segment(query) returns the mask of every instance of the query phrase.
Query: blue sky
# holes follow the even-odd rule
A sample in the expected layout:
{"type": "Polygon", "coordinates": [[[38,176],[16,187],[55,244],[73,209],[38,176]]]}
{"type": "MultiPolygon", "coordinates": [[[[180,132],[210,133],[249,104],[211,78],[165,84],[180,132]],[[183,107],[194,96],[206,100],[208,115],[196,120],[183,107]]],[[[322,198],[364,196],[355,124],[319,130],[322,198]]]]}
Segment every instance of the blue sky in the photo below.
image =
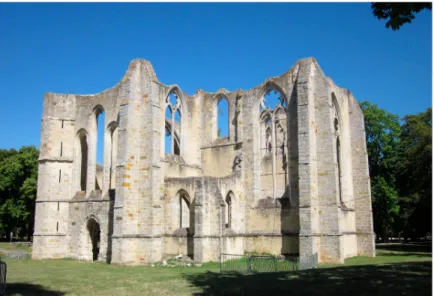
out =
{"type": "Polygon", "coordinates": [[[151,61],[160,81],[166,84],[177,84],[190,95],[200,88],[211,92],[223,87],[229,90],[252,88],[263,82],[267,77],[281,75],[299,59],[312,56],[316,58],[326,75],[331,77],[339,86],[350,89],[359,101],[369,100],[390,112],[400,115],[421,112],[432,105],[432,39],[431,12],[423,12],[417,15],[415,21],[396,32],[385,28],[385,21],[379,21],[372,14],[369,3],[137,3],[124,4],[116,3],[0,3],[0,96],[3,120],[0,148],[18,148],[24,145],[39,145],[43,96],[45,92],[88,94],[97,93],[118,83],[123,76],[131,59],[144,58],[151,61]]]}

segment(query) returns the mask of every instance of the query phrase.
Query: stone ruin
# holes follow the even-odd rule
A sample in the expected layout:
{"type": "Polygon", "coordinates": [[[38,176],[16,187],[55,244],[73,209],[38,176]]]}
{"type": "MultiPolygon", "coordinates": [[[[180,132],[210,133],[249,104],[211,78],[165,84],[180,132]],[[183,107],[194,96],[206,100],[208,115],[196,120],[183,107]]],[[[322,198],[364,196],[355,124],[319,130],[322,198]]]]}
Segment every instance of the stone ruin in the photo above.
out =
{"type": "Polygon", "coordinates": [[[133,265],[150,264],[181,254],[189,255],[195,262],[218,261],[221,253],[238,254],[254,252],[305,257],[318,253],[319,262],[343,263],[345,258],[358,255],[375,256],[375,252],[369,175],[363,113],[351,92],[338,86],[324,74],[315,59],[307,58],[298,61],[293,67],[281,76],[269,78],[254,89],[230,91],[223,88],[212,94],[201,90],[190,96],[177,85],[165,85],[159,81],[150,62],[141,59],[133,60],[119,84],[98,94],[84,95],[46,93],[44,97],[34,239],[32,258],[72,258],[133,265]],[[97,164],[97,117],[105,115],[103,165],[97,164]],[[228,103],[227,136],[221,137],[218,129],[218,103],[224,100],[228,103]],[[272,106],[266,97],[271,91],[279,94],[278,103],[272,106]]]}

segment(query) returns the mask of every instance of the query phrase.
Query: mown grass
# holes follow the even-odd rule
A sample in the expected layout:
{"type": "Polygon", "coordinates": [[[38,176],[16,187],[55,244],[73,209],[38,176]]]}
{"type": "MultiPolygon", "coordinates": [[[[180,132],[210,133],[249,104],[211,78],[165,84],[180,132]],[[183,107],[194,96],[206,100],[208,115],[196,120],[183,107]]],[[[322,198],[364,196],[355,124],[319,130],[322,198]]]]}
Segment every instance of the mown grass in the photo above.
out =
{"type": "Polygon", "coordinates": [[[379,246],[376,258],[357,257],[346,260],[345,265],[320,265],[318,269],[301,271],[246,275],[240,273],[220,275],[218,263],[208,263],[200,267],[133,267],[110,265],[97,262],[87,262],[72,260],[51,260],[5,259],[8,265],[7,291],[9,296],[18,295],[44,295],[48,296],[61,295],[174,295],[338,295],[431,295],[431,283],[432,262],[430,245],[421,249],[413,248],[413,245],[398,245],[399,249],[393,246],[379,246]]]}
{"type": "Polygon", "coordinates": [[[224,258],[222,266],[222,271],[226,273],[227,272],[238,272],[243,273],[254,272],[277,272],[292,271],[300,269],[299,264],[296,258],[289,259],[277,258],[271,255],[269,256],[253,256],[249,258],[245,257],[238,258],[234,259],[228,256],[230,258],[224,258]]]}
{"type": "Polygon", "coordinates": [[[29,252],[31,251],[31,246],[23,244],[14,243],[4,242],[0,242],[0,250],[17,250],[17,249],[21,250],[25,250],[29,252]]]}

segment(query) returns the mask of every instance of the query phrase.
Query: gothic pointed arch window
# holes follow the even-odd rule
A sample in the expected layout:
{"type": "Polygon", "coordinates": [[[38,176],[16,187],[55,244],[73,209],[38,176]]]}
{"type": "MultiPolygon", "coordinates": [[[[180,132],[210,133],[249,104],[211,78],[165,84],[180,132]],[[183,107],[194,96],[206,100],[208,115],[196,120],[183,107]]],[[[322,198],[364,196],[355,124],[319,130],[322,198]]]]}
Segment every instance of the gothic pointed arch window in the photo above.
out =
{"type": "Polygon", "coordinates": [[[229,138],[230,134],[229,133],[229,102],[227,98],[223,95],[219,95],[217,99],[217,138],[229,138]]]}
{"type": "Polygon", "coordinates": [[[336,97],[334,93],[332,93],[332,111],[333,129],[336,155],[336,166],[338,182],[337,192],[341,206],[345,207],[342,194],[342,167],[341,162],[342,158],[341,151],[341,125],[339,113],[339,106],[336,97]]]}
{"type": "Polygon", "coordinates": [[[87,133],[83,128],[77,133],[76,148],[76,160],[78,164],[78,184],[79,191],[86,192],[87,188],[87,180],[88,158],[88,140],[87,133]]]}
{"type": "Polygon", "coordinates": [[[172,151],[171,147],[172,143],[172,130],[171,126],[172,118],[172,110],[170,105],[166,107],[165,114],[165,147],[164,152],[170,154],[172,151]]]}
{"type": "Polygon", "coordinates": [[[113,122],[109,124],[108,128],[110,135],[110,162],[109,166],[110,170],[109,171],[110,176],[109,177],[109,189],[113,191],[116,187],[116,168],[118,144],[118,122],[113,122]]]}
{"type": "Polygon", "coordinates": [[[260,110],[264,110],[267,109],[272,111],[273,110],[280,106],[284,108],[286,108],[286,98],[283,94],[279,89],[278,87],[273,84],[268,84],[265,92],[261,98],[260,105],[260,110]]]}
{"type": "Polygon", "coordinates": [[[94,150],[96,154],[95,157],[95,190],[103,190],[104,170],[104,155],[106,147],[105,146],[105,113],[104,109],[100,104],[94,108],[95,131],[96,133],[95,142],[96,140],[95,147],[96,149],[94,150]]]}
{"type": "Polygon", "coordinates": [[[261,161],[261,189],[266,196],[272,196],[275,198],[283,196],[288,182],[287,146],[287,142],[288,138],[287,133],[287,101],[286,97],[279,87],[272,83],[268,83],[263,94],[260,98],[259,105],[259,138],[261,161]]]}
{"type": "Polygon", "coordinates": [[[280,148],[275,144],[276,138],[276,123],[286,124],[286,98],[279,88],[273,84],[268,84],[263,96],[261,97],[259,106],[260,110],[260,126],[262,131],[261,134],[261,145],[262,155],[264,155],[272,152],[277,153],[276,149],[280,148]]]}
{"type": "Polygon", "coordinates": [[[165,117],[165,131],[164,152],[169,154],[181,155],[181,145],[182,123],[182,106],[178,90],[175,88],[171,90],[166,98],[165,117]]]}

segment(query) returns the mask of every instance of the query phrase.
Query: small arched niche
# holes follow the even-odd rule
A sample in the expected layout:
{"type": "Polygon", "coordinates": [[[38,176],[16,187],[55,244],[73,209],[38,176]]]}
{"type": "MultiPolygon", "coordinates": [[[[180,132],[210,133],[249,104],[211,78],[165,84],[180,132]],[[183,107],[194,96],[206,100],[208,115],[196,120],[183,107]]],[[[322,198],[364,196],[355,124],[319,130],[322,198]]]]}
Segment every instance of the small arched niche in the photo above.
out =
{"type": "Polygon", "coordinates": [[[234,193],[231,191],[229,191],[225,199],[224,223],[226,228],[232,228],[232,220],[233,206],[234,200],[235,202],[234,193]]]}

